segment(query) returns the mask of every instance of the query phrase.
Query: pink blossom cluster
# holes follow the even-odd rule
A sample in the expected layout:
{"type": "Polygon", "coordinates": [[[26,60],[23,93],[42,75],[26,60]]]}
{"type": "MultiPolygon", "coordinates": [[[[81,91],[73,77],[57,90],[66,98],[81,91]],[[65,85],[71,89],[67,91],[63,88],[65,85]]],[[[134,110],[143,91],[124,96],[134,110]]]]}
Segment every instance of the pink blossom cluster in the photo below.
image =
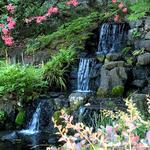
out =
{"type": "MultiPolygon", "coordinates": [[[[126,14],[127,14],[128,10],[125,6],[126,5],[122,2],[121,1],[118,5],[118,7],[121,11],[122,10],[123,13],[126,14]]],[[[118,15],[115,15],[114,20],[115,22],[119,22],[120,18],[120,14],[116,14],[118,15]]],[[[112,0],[112,3],[115,3],[113,4],[117,3],[117,0],[112,0]]]]}
{"type": "Polygon", "coordinates": [[[44,15],[40,16],[32,17],[25,19],[25,22],[28,23],[29,23],[35,20],[37,24],[38,22],[38,24],[46,20],[47,18],[48,17],[52,15],[53,14],[59,13],[58,12],[58,8],[56,7],[50,7],[46,13],[44,15]]]}
{"type": "Polygon", "coordinates": [[[15,9],[15,7],[11,4],[10,4],[5,7],[7,7],[7,11],[12,14],[14,13],[15,9]]]}
{"type": "MultiPolygon", "coordinates": [[[[53,14],[59,13],[58,12],[58,8],[55,6],[51,6],[53,7],[50,7],[46,13],[44,15],[38,16],[27,18],[25,20],[26,23],[31,23],[32,21],[36,21],[37,24],[38,22],[38,24],[46,20],[48,16],[49,17],[53,14]]],[[[68,0],[70,1],[66,2],[67,7],[68,6],[72,5],[76,7],[78,5],[78,1],[76,0],[68,0]]]]}
{"type": "MultiPolygon", "coordinates": [[[[14,42],[13,37],[11,35],[11,30],[14,29],[15,25],[16,27],[16,22],[14,20],[10,15],[9,17],[8,15],[6,24],[0,24],[0,28],[2,29],[2,37],[1,35],[3,42],[4,40],[5,45],[10,46],[12,46],[14,42]]],[[[10,4],[6,6],[8,13],[13,14],[15,10],[14,11],[15,7],[11,4],[10,4]]]]}
{"type": "Polygon", "coordinates": [[[76,0],[71,0],[67,2],[66,1],[66,5],[70,6],[71,5],[76,6],[74,7],[78,6],[78,1],[76,0]]]}

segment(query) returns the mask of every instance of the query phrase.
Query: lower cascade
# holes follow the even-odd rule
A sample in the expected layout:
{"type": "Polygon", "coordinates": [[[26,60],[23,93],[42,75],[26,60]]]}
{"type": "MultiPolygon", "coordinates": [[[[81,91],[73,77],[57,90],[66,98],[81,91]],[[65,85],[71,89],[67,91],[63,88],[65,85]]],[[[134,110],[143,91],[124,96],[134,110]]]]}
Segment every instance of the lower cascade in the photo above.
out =
{"type": "Polygon", "coordinates": [[[95,63],[95,59],[91,58],[81,58],[80,60],[78,72],[77,87],[77,92],[89,92],[91,91],[90,82],[90,77],[93,71],[93,68],[95,63]]]}
{"type": "Polygon", "coordinates": [[[31,117],[31,121],[30,121],[28,126],[27,129],[19,131],[21,132],[19,133],[28,134],[33,134],[39,132],[39,123],[41,111],[41,101],[38,105],[38,107],[37,107],[35,112],[34,113],[32,119],[31,117]]]}

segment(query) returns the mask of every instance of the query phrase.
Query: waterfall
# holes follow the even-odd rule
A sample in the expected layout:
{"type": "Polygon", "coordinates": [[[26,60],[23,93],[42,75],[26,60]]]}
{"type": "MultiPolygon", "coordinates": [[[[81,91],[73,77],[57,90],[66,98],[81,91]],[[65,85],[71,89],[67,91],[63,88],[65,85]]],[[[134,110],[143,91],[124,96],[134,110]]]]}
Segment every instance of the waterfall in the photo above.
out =
{"type": "Polygon", "coordinates": [[[32,118],[29,123],[27,129],[19,131],[21,132],[19,133],[28,134],[33,134],[39,132],[39,123],[41,111],[41,101],[38,105],[38,108],[37,106],[36,110],[33,115],[32,118]]]}
{"type": "Polygon", "coordinates": [[[121,50],[125,44],[126,42],[127,37],[127,33],[128,33],[126,24],[107,23],[106,23],[102,24],[102,25],[100,29],[99,41],[97,53],[100,54],[105,54],[117,52],[121,50]]]}
{"type": "Polygon", "coordinates": [[[90,58],[81,58],[80,60],[78,72],[77,87],[77,91],[80,92],[88,92],[92,91],[90,89],[90,79],[91,73],[94,71],[92,71],[94,67],[95,62],[94,59],[90,58]]]}

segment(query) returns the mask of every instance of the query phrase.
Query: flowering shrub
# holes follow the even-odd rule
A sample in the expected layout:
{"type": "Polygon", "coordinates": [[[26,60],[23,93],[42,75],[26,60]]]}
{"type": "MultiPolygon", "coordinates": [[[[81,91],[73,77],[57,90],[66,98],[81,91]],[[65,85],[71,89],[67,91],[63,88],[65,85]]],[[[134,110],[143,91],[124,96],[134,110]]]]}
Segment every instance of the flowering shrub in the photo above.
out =
{"type": "MultiPolygon", "coordinates": [[[[56,6],[50,6],[52,7],[48,8],[48,10],[45,14],[41,16],[37,16],[29,18],[30,19],[25,19],[25,22],[28,23],[29,23],[35,20],[37,22],[35,23],[40,23],[44,21],[53,14],[55,14],[59,13],[59,8],[56,6]]],[[[69,0],[71,1],[67,1],[65,4],[68,6],[69,6],[73,5],[74,7],[78,6],[78,1],[76,0],[69,0]]]]}
{"type": "MultiPolygon", "coordinates": [[[[61,150],[68,149],[66,150],[95,149],[93,150],[100,149],[109,149],[113,148],[117,149],[144,150],[150,147],[150,121],[144,121],[134,105],[130,100],[126,100],[126,104],[128,107],[127,113],[123,112],[119,112],[118,120],[111,126],[110,125],[102,126],[95,132],[93,132],[93,129],[86,126],[82,123],[79,123],[73,124],[73,117],[66,114],[62,111],[62,113],[61,117],[63,120],[63,126],[57,124],[57,121],[53,120],[55,125],[56,126],[58,130],[58,134],[62,137],[58,140],[66,143],[59,149],[61,150]],[[142,130],[144,137],[142,137],[138,131],[141,126],[146,128],[145,129],[147,130],[142,130]],[[69,134],[71,130],[73,134],[69,134]]],[[[56,150],[58,149],[55,147],[51,147],[51,150],[56,150]]]]}
{"type": "MultiPolygon", "coordinates": [[[[1,21],[0,24],[1,37],[4,42],[5,45],[8,46],[12,46],[14,44],[14,40],[11,34],[12,30],[16,26],[16,22],[13,18],[12,15],[13,15],[15,11],[15,6],[11,3],[6,6],[5,7],[7,11],[7,12],[4,16],[3,14],[4,18],[5,19],[1,21]],[[5,17],[6,16],[7,14],[7,17],[5,17]]],[[[26,23],[31,23],[32,21],[36,21],[37,24],[42,23],[44,21],[53,14],[55,14],[59,13],[59,12],[61,8],[57,8],[59,7],[56,5],[51,5],[53,6],[49,7],[46,13],[42,15],[36,16],[31,17],[24,19],[26,23]]],[[[73,0],[67,1],[65,0],[64,4],[67,6],[74,6],[74,7],[78,6],[78,2],[77,0],[73,0]]],[[[59,1],[58,5],[60,3],[59,1]]]]}
{"type": "Polygon", "coordinates": [[[0,29],[2,33],[2,37],[1,35],[3,42],[4,40],[5,45],[10,46],[12,46],[14,42],[12,35],[11,37],[12,28],[13,30],[16,25],[16,23],[14,19],[10,16],[9,15],[12,15],[14,13],[15,9],[15,8],[12,4],[8,4],[6,7],[8,15],[6,19],[3,24],[2,22],[0,25],[0,29]]]}

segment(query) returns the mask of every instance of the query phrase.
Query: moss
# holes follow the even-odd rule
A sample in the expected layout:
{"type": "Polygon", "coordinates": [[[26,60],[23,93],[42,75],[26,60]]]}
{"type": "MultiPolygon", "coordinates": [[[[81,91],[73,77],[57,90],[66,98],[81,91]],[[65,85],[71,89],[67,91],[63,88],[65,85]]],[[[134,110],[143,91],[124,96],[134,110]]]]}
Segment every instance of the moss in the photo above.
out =
{"type": "Polygon", "coordinates": [[[122,96],[124,92],[124,86],[120,85],[113,87],[112,91],[112,95],[116,97],[122,96]]]}
{"type": "Polygon", "coordinates": [[[110,97],[109,96],[109,91],[108,90],[103,88],[99,88],[97,92],[97,97],[102,98],[110,97]]]}
{"type": "Polygon", "coordinates": [[[20,110],[18,114],[17,115],[15,122],[17,125],[22,125],[24,123],[25,117],[25,110],[20,110]]]}

